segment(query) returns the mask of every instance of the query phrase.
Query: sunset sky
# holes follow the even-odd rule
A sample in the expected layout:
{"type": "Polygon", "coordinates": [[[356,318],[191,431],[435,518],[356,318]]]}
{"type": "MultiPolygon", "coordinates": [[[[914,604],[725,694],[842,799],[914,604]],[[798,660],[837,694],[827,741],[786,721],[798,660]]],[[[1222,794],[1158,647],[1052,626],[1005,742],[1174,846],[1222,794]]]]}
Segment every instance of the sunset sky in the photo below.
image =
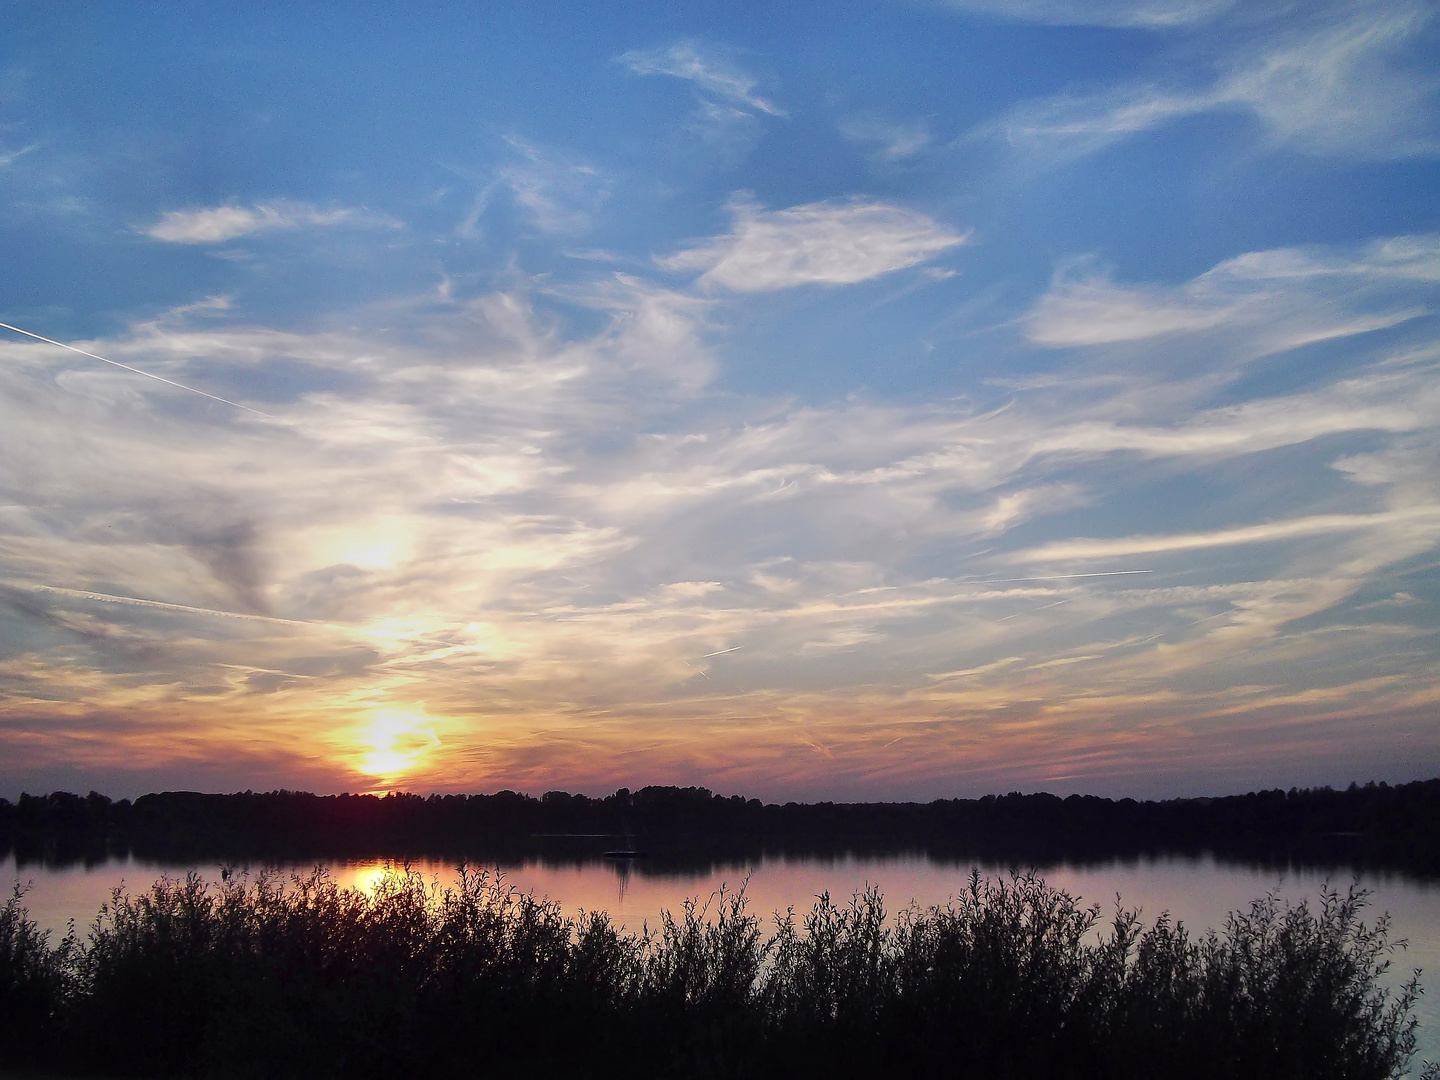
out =
{"type": "Polygon", "coordinates": [[[92,355],[0,329],[0,797],[59,788],[131,796],[158,788],[586,792],[671,782],[780,799],[936,798],[1021,789],[1157,797],[1440,775],[1440,10],[1434,3],[1249,3],[1197,0],[582,4],[0,4],[0,321],[92,355]]]}

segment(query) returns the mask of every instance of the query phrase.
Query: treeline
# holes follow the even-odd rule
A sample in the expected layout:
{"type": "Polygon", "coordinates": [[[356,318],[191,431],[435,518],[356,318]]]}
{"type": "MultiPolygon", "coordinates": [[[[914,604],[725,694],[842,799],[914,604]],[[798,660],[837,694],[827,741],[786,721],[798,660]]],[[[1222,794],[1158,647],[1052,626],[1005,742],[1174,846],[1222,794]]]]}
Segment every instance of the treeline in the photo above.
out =
{"type": "Polygon", "coordinates": [[[0,853],[13,850],[21,860],[66,860],[129,854],[158,858],[271,855],[502,854],[543,844],[583,857],[617,844],[603,839],[631,835],[637,844],[664,853],[728,847],[741,851],[911,847],[964,856],[1047,860],[1169,852],[1211,851],[1223,857],[1305,859],[1391,865],[1422,873],[1440,873],[1440,779],[1403,784],[1261,791],[1221,798],[1156,801],[1020,793],[924,803],[766,803],[698,788],[648,787],[597,798],[552,791],[538,798],[509,791],[478,795],[318,795],[296,792],[217,794],[166,791],[130,801],[62,793],[0,801],[0,853]]]}
{"type": "Polygon", "coordinates": [[[978,877],[944,908],[912,909],[891,920],[875,891],[838,906],[826,896],[804,917],[779,917],[768,935],[740,896],[713,896],[710,909],[692,903],[645,936],[619,932],[602,912],[567,918],[556,904],[512,891],[488,875],[463,872],[454,887],[427,886],[419,874],[392,871],[371,893],[342,889],[320,872],[300,879],[230,877],[215,887],[192,875],[107,904],[82,944],[72,935],[52,946],[26,915],[19,892],[0,908],[0,1045],[8,1067],[84,1076],[378,1078],[490,1075],[503,1071],[565,1077],[873,1077],[972,1073],[991,1077],[1364,1080],[1401,1077],[1415,1048],[1415,981],[1393,994],[1382,981],[1392,950],[1384,922],[1362,923],[1363,893],[1323,893],[1318,905],[1281,906],[1272,896],[1231,915],[1222,931],[1197,937],[1165,918],[1144,929],[1134,914],[1118,909],[1107,931],[1096,932],[1099,913],[1031,875],[994,880],[978,877]]]}

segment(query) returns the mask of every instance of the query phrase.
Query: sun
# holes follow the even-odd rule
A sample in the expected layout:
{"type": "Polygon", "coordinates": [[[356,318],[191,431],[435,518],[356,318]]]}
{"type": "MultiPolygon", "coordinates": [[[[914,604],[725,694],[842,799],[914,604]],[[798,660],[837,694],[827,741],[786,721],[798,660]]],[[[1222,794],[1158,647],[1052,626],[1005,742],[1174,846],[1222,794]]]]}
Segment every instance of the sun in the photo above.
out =
{"type": "Polygon", "coordinates": [[[416,768],[441,743],[435,732],[435,719],[422,712],[384,709],[372,713],[369,725],[360,730],[357,739],[361,753],[357,763],[359,770],[375,778],[385,787],[416,768]]]}

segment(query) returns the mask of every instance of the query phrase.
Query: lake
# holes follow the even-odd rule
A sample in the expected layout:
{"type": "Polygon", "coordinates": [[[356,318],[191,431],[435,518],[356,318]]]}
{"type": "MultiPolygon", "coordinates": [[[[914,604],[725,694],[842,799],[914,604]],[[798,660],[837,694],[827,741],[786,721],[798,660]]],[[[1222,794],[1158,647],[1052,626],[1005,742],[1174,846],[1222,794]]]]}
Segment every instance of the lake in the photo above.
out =
{"type": "MultiPolygon", "coordinates": [[[[602,909],[631,930],[657,926],[662,910],[678,911],[687,898],[707,899],[723,886],[732,891],[743,886],[752,912],[763,917],[793,907],[803,914],[823,891],[840,902],[867,885],[878,886],[891,913],[910,904],[939,905],[963,889],[973,868],[991,876],[1009,873],[1005,864],[943,859],[911,852],[894,854],[760,855],[750,859],[678,862],[660,858],[625,860],[594,858],[516,857],[499,861],[497,870],[516,888],[558,901],[567,913],[602,909]]],[[[1223,925],[1226,914],[1273,890],[1285,900],[1316,902],[1325,883],[1344,889],[1354,880],[1373,894],[1369,923],[1387,911],[1392,918],[1392,939],[1408,938],[1408,948],[1394,956],[1391,984],[1396,986],[1417,966],[1427,974],[1422,983],[1434,989],[1417,1005],[1421,1041],[1420,1058],[1440,1059],[1440,882],[1392,872],[1265,866],[1218,861],[1209,857],[1154,856],[1104,862],[1060,863],[1036,868],[1050,884],[1101,907],[1105,917],[1113,912],[1117,894],[1126,907],[1138,907],[1147,926],[1166,910],[1196,932],[1223,925]]],[[[40,926],[60,933],[72,919],[82,933],[115,888],[139,891],[163,874],[177,876],[194,869],[210,880],[219,880],[221,861],[177,865],[127,858],[64,866],[17,862],[13,853],[0,862],[0,886],[29,885],[25,904],[40,926]]],[[[387,865],[382,859],[320,861],[339,883],[364,889],[372,886],[387,865]]],[[[454,880],[454,860],[415,859],[409,865],[444,884],[454,880]]],[[[317,863],[254,863],[244,868],[254,872],[266,867],[305,873],[317,863]]],[[[497,868],[497,863],[476,862],[474,866],[497,868]]]]}

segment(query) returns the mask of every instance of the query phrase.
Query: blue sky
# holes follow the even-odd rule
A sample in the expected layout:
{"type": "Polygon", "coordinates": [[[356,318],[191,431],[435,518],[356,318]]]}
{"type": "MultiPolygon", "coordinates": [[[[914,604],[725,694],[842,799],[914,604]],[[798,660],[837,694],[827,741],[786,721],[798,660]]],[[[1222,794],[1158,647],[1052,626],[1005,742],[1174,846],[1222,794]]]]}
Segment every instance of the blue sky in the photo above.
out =
{"type": "Polygon", "coordinates": [[[0,92],[0,320],[94,356],[3,330],[0,361],[0,790],[302,787],[320,790],[612,790],[621,784],[692,783],[779,798],[924,798],[1018,788],[1160,796],[1440,773],[1440,318],[1440,24],[1434,4],[962,1],[946,4],[432,6],[397,13],[377,6],[6,5],[0,92]]]}

